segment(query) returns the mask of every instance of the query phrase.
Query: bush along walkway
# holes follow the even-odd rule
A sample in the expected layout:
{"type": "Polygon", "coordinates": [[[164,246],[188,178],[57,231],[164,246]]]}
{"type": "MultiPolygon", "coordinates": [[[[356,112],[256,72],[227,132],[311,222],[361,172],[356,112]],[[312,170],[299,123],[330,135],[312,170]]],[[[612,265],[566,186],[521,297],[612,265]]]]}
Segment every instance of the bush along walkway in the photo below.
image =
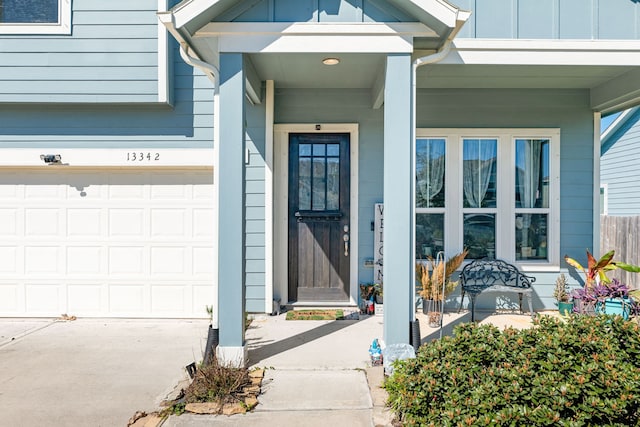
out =
{"type": "Polygon", "coordinates": [[[491,325],[462,324],[454,330],[454,335],[422,346],[415,359],[401,361],[386,384],[390,404],[403,426],[474,426],[478,425],[505,426],[588,426],[640,426],[640,328],[637,323],[623,320],[620,316],[571,316],[565,321],[545,316],[535,320],[533,329],[520,330],[508,329],[502,331],[491,325]]]}

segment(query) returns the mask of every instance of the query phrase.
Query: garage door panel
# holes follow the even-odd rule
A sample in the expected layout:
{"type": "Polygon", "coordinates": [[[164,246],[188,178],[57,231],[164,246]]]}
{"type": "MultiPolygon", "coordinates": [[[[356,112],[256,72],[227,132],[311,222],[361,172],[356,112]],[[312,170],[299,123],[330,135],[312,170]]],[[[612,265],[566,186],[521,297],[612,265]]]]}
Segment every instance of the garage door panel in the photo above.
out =
{"type": "Polygon", "coordinates": [[[158,314],[164,314],[170,316],[177,316],[179,317],[185,313],[187,295],[190,291],[190,287],[181,285],[151,285],[151,311],[158,314]]]}
{"type": "Polygon", "coordinates": [[[185,269],[185,260],[186,252],[184,247],[155,247],[151,249],[151,274],[183,274],[188,272],[185,269]]]}
{"type": "Polygon", "coordinates": [[[2,246],[0,249],[0,274],[1,272],[4,278],[8,275],[13,275],[21,272],[22,269],[18,267],[18,247],[14,246],[2,246]]]}
{"type": "Polygon", "coordinates": [[[56,274],[61,272],[59,267],[60,261],[60,256],[61,248],[57,246],[25,246],[25,272],[27,275],[32,274],[56,274]]]}
{"type": "Polygon", "coordinates": [[[185,237],[188,224],[185,222],[186,218],[185,210],[181,209],[155,208],[151,210],[151,235],[154,237],[185,237]]]}
{"type": "Polygon", "coordinates": [[[105,314],[103,296],[104,286],[98,284],[84,283],[83,284],[69,285],[67,289],[67,301],[68,307],[67,311],[76,315],[83,316],[93,316],[105,314]]]}
{"type": "Polygon", "coordinates": [[[144,209],[138,208],[118,208],[109,210],[109,234],[112,236],[131,236],[142,237],[145,233],[145,220],[144,209]]]}
{"type": "Polygon", "coordinates": [[[114,314],[120,314],[130,316],[135,314],[132,313],[144,314],[148,314],[148,310],[145,310],[145,306],[144,302],[149,299],[145,297],[145,286],[132,283],[131,284],[111,285],[109,289],[109,311],[114,314]]]}
{"type": "Polygon", "coordinates": [[[67,249],[66,263],[67,261],[67,274],[72,275],[98,275],[103,273],[102,263],[103,253],[103,249],[100,247],[76,246],[69,246],[67,249]]]}
{"type": "Polygon", "coordinates": [[[31,170],[23,172],[0,170],[0,316],[58,316],[63,313],[80,316],[153,317],[207,317],[205,306],[213,304],[214,262],[213,229],[214,221],[213,179],[211,170],[126,170],[103,170],[91,171],[62,167],[52,167],[42,171],[31,170]]]}
{"type": "Polygon", "coordinates": [[[99,237],[102,233],[102,213],[101,209],[91,208],[69,208],[67,211],[67,236],[75,238],[92,238],[99,237]]]}
{"type": "Polygon", "coordinates": [[[193,237],[200,238],[205,238],[213,236],[214,228],[214,209],[193,209],[193,237]]]}
{"type": "Polygon", "coordinates": [[[39,208],[25,208],[25,233],[26,237],[57,236],[63,233],[60,226],[60,214],[59,209],[39,208]]]}
{"type": "Polygon", "coordinates": [[[65,312],[65,307],[60,304],[62,298],[60,284],[27,284],[25,287],[25,292],[26,310],[30,313],[55,316],[65,312]]]}
{"type": "Polygon", "coordinates": [[[111,247],[109,250],[109,272],[112,274],[144,274],[144,247],[111,247]]]}
{"type": "Polygon", "coordinates": [[[20,314],[23,310],[23,308],[19,297],[21,292],[20,286],[13,284],[0,284],[0,312],[11,314],[20,314]]]}

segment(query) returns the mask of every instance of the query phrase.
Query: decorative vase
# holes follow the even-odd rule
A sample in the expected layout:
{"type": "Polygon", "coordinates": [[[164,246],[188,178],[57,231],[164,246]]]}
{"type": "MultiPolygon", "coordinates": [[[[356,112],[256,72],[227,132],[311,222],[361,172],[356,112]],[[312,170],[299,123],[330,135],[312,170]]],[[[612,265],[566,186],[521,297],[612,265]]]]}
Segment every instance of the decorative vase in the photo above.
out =
{"type": "Polygon", "coordinates": [[[441,326],[442,322],[442,317],[440,312],[438,311],[430,311],[428,314],[428,323],[429,327],[434,328],[438,328],[441,326]]]}
{"type": "Polygon", "coordinates": [[[423,314],[427,315],[432,312],[441,312],[441,307],[442,301],[427,299],[423,299],[422,304],[422,310],[423,314]]]}
{"type": "Polygon", "coordinates": [[[558,307],[560,314],[564,316],[572,314],[573,310],[574,304],[573,302],[562,302],[558,301],[558,307]]]}
{"type": "Polygon", "coordinates": [[[596,311],[598,314],[621,315],[626,321],[629,317],[631,305],[631,300],[628,298],[609,298],[596,304],[596,311]]]}

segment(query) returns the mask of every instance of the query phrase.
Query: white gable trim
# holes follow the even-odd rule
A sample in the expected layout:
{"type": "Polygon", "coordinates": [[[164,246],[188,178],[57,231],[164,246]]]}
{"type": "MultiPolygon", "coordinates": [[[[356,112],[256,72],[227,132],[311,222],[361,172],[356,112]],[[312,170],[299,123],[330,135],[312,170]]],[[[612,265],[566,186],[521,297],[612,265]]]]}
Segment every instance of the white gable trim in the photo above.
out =
{"type": "Polygon", "coordinates": [[[437,32],[420,23],[263,23],[208,23],[192,37],[196,39],[213,37],[217,38],[219,52],[271,53],[278,52],[359,52],[374,53],[397,52],[409,53],[413,51],[413,37],[438,38],[437,32]]]}

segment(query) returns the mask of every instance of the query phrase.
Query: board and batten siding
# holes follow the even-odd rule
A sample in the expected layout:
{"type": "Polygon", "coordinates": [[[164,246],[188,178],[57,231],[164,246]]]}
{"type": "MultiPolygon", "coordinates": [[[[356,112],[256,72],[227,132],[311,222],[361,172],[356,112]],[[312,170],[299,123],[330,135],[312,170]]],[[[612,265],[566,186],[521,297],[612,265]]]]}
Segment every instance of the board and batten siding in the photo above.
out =
{"type": "Polygon", "coordinates": [[[159,0],[112,0],[106,1],[84,0],[73,0],[72,5],[72,31],[70,35],[0,35],[0,102],[25,103],[53,102],[58,103],[153,103],[159,101],[158,76],[159,57],[158,50],[158,20],[156,15],[159,0]]]}
{"type": "Polygon", "coordinates": [[[609,140],[615,141],[601,156],[601,168],[600,175],[601,185],[606,184],[608,199],[607,214],[614,216],[631,216],[640,215],[640,193],[637,188],[640,180],[640,110],[637,110],[609,140]]]}
{"type": "Polygon", "coordinates": [[[459,33],[458,38],[544,39],[640,39],[640,28],[637,24],[640,19],[640,3],[634,0],[454,0],[451,2],[462,9],[471,11],[472,15],[459,33]]]}

